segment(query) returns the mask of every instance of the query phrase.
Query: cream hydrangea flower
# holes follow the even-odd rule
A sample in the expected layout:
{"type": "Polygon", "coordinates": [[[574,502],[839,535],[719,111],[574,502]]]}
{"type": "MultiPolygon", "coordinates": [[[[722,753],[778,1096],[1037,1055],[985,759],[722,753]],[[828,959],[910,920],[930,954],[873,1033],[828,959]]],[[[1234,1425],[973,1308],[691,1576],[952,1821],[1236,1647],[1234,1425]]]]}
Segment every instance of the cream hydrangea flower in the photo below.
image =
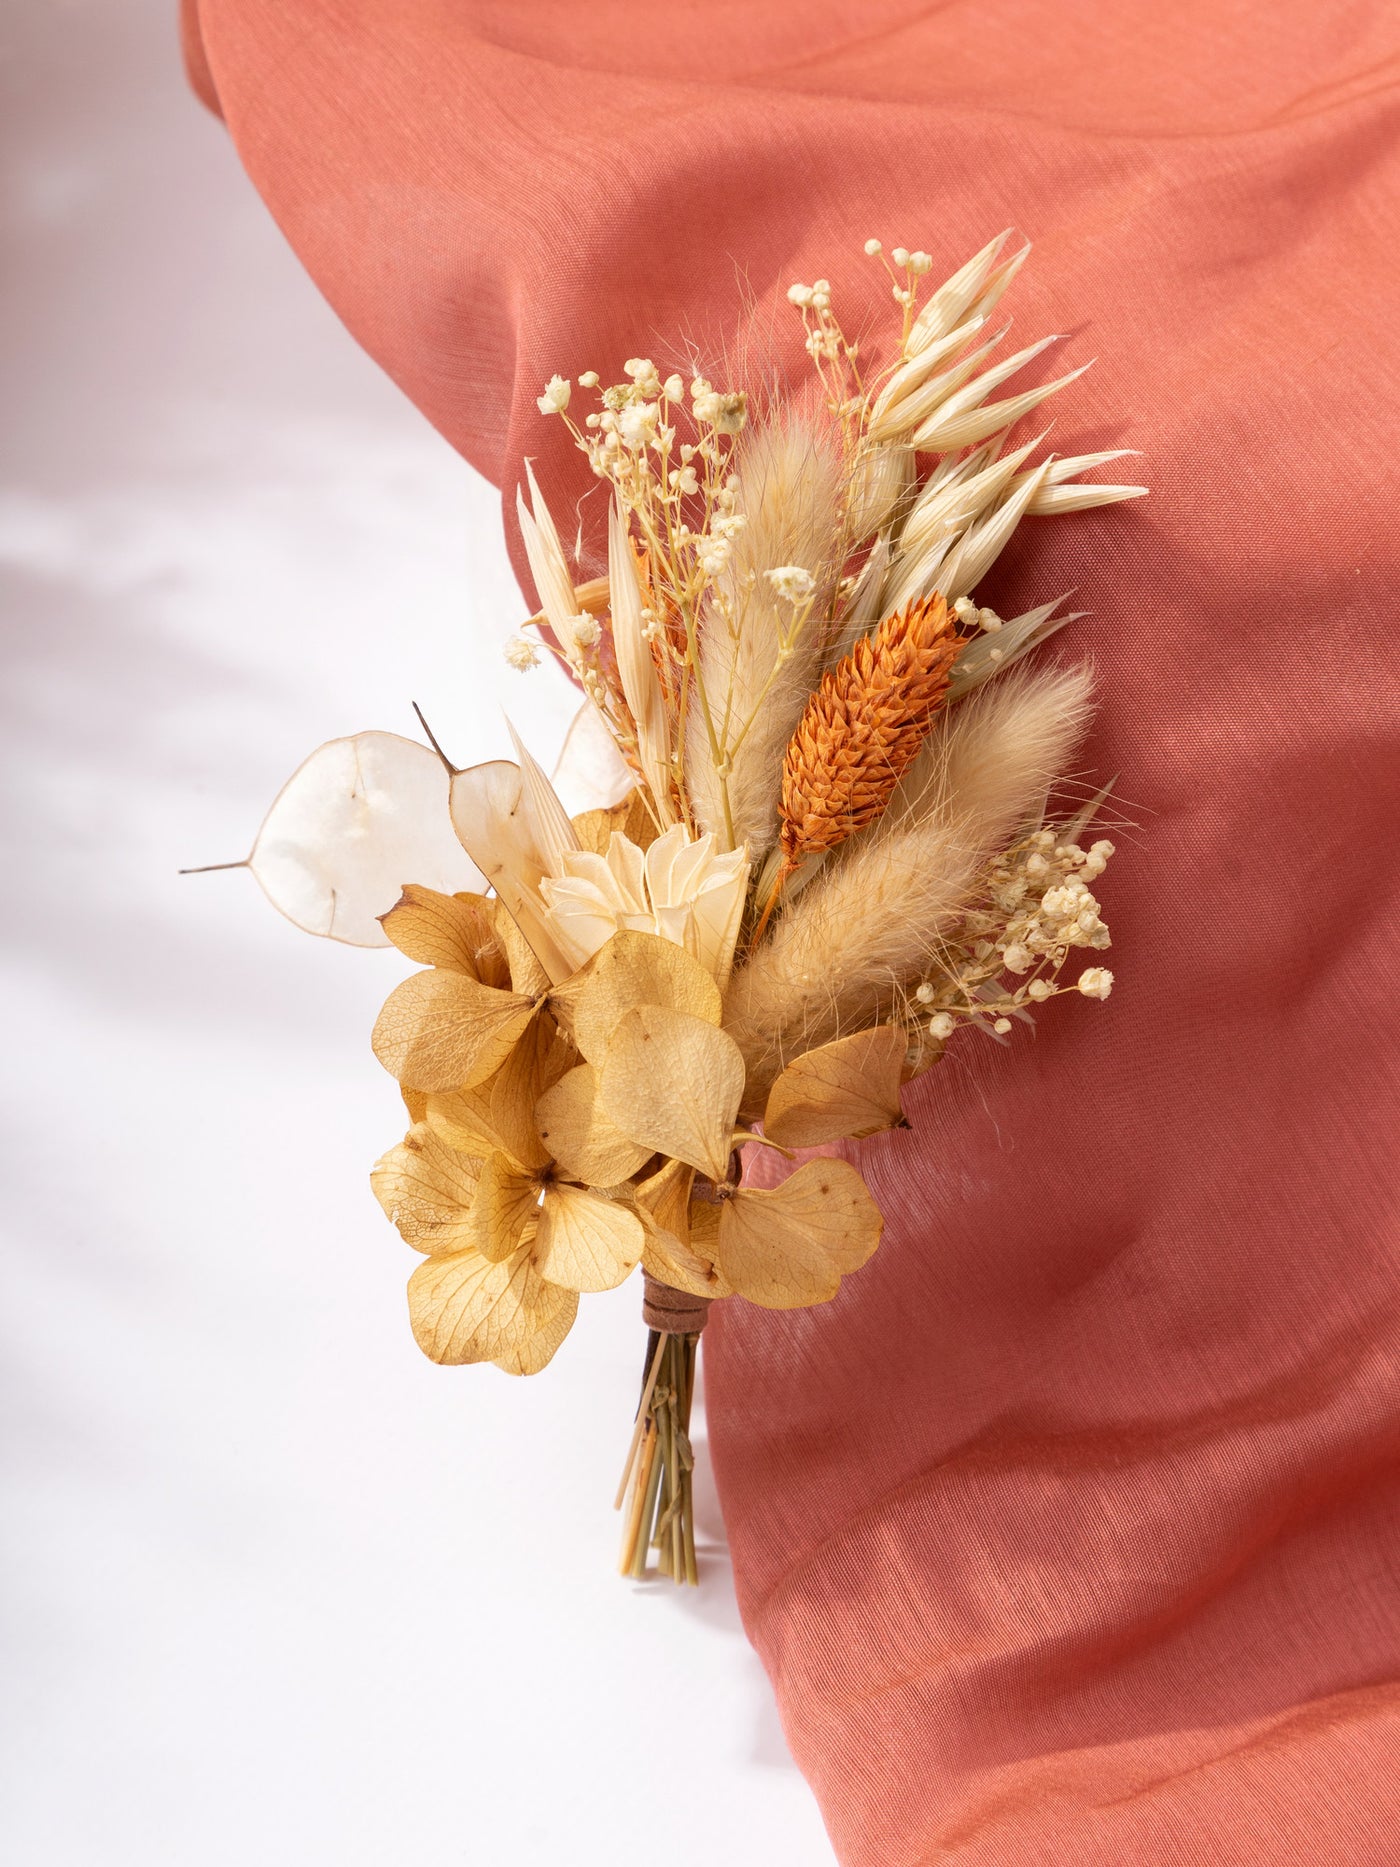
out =
{"type": "Polygon", "coordinates": [[[582,966],[619,930],[648,932],[679,944],[722,985],[727,978],[742,917],[749,866],[744,851],[719,853],[711,832],[692,840],[685,826],[678,823],[644,850],[621,832],[612,832],[606,854],[564,849],[557,858],[555,875],[542,878],[538,887],[551,912],[552,931],[574,965],[582,966]]]}

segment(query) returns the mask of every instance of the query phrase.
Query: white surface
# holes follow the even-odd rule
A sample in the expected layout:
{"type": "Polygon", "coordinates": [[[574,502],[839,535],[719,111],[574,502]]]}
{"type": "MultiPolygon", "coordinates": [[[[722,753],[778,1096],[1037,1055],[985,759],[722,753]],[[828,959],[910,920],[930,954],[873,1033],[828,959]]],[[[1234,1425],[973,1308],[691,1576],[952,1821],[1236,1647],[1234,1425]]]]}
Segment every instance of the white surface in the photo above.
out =
{"type": "MultiPolygon", "coordinates": [[[[373,1206],[365,1175],[402,1126],[396,1094],[366,1045],[375,1009],[404,962],[309,939],[278,919],[244,873],[177,879],[178,865],[241,856],[278,785],[319,740],[367,726],[410,732],[417,698],[450,750],[479,757],[504,749],[501,699],[551,754],[570,708],[561,684],[507,670],[496,645],[523,613],[501,546],[497,502],[357,351],[306,281],[178,72],[172,0],[44,4],[4,24],[7,426],[0,524],[8,671],[3,711],[6,1043],[6,1730],[0,1854],[18,1867],[356,1867],[645,1862],[819,1865],[832,1859],[810,1796],[785,1752],[765,1680],[740,1631],[722,1553],[697,1597],[615,1580],[612,1495],[642,1349],[635,1289],[586,1300],[574,1336],[538,1381],[430,1366],[411,1344],[402,1287],[413,1260],[373,1206]]],[[[722,1534],[707,1477],[700,1486],[706,1531],[722,1534]]]]}

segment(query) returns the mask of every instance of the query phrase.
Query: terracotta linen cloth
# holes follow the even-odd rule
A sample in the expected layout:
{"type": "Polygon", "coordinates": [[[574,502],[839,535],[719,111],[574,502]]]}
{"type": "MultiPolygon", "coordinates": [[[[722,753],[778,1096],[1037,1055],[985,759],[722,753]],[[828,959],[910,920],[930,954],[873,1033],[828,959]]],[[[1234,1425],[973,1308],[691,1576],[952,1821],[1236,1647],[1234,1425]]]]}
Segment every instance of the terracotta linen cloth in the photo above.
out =
{"type": "MultiPolygon", "coordinates": [[[[196,0],[185,12],[189,65],[278,221],[345,324],[455,446],[512,497],[522,455],[533,455],[564,530],[592,481],[534,399],[550,372],[616,374],[632,353],[682,365],[676,332],[716,362],[745,332],[795,378],[808,370],[785,286],[820,275],[871,332],[890,307],[863,240],[927,247],[943,274],[1013,223],[1037,248],[1008,302],[1021,340],[1065,330],[1064,362],[1101,361],[1053,407],[1057,451],[1137,445],[1152,499],[1099,514],[1027,524],[983,588],[1005,614],[1076,586],[1094,613],[1060,643],[1097,661],[1104,700],[1085,766],[1114,774],[1136,822],[1099,889],[1115,936],[1112,1002],[1056,1004],[1006,1052],[969,1037],[906,1098],[913,1128],[857,1150],[889,1225],[880,1252],[829,1307],[785,1315],[722,1305],[706,1338],[710,1432],[745,1624],[772,1677],[788,1737],[847,1867],[1400,1862],[1400,1438],[1396,1224],[1396,617],[1400,21],[1381,1],[1109,0],[787,0],[481,4],[454,0],[196,0]]],[[[581,508],[596,568],[604,506],[581,508]]]]}

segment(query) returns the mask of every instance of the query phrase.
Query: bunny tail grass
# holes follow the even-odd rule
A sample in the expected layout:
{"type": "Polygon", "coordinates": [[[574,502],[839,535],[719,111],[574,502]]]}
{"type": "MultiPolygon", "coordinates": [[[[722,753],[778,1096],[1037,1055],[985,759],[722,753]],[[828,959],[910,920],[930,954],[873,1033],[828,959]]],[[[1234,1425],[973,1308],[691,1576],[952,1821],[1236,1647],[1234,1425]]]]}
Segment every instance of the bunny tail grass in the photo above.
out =
{"type": "Polygon", "coordinates": [[[740,528],[734,536],[728,569],[700,625],[699,670],[721,751],[719,761],[698,711],[691,713],[686,748],[686,778],[697,823],[737,847],[747,844],[751,861],[762,857],[777,841],[779,776],[788,741],[816,682],[826,644],[821,616],[830,612],[820,601],[792,640],[793,606],[763,574],[774,567],[796,566],[810,573],[829,606],[834,569],[827,561],[836,531],[840,462],[816,421],[794,410],[780,425],[753,429],[737,452],[740,528]]]}
{"type": "Polygon", "coordinates": [[[732,983],[725,1020],[749,1067],[749,1103],[759,1105],[787,1058],[876,1022],[896,1005],[904,987],[924,970],[952,916],[969,904],[987,862],[1041,816],[1049,790],[1081,740],[1090,712],[1091,675],[1087,667],[1047,671],[1014,671],[970,699],[943,721],[912,765],[884,818],[857,836],[799,896],[732,983]]]}

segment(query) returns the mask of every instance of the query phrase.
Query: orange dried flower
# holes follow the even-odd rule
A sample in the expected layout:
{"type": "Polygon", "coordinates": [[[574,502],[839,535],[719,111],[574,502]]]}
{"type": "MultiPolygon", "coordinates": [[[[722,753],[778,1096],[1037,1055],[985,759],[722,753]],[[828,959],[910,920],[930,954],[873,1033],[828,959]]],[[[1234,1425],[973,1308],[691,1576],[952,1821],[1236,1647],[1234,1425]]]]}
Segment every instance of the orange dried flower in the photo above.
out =
{"type": "Polygon", "coordinates": [[[918,752],[947,693],[950,669],[961,642],[943,599],[937,595],[912,602],[863,639],[825,675],[807,705],[785,755],[782,778],[780,845],[787,870],[804,858],[836,846],[883,814],[903,773],[918,752]]]}

